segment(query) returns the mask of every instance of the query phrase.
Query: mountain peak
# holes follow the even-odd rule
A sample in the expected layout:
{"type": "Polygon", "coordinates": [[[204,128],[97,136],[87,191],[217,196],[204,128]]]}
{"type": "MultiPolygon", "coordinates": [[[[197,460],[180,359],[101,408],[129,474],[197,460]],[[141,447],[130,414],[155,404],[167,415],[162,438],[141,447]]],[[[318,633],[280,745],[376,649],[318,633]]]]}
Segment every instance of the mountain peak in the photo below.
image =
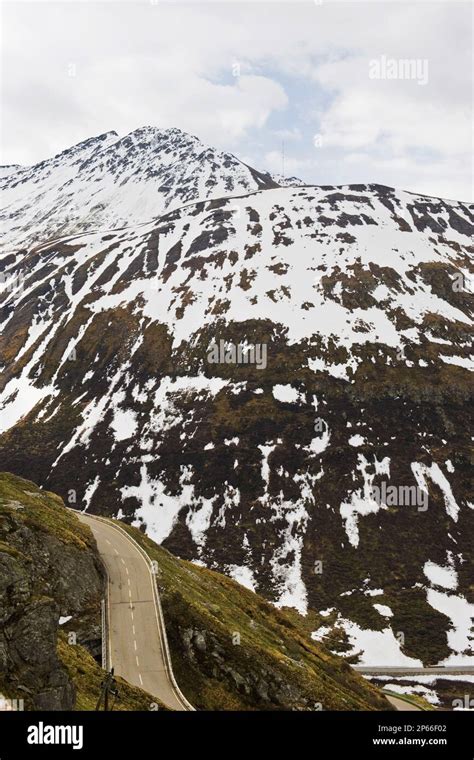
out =
{"type": "Polygon", "coordinates": [[[166,128],[144,125],[123,136],[111,131],[89,138],[34,166],[4,174],[2,182],[4,209],[1,217],[4,242],[24,245],[103,226],[110,228],[148,221],[162,213],[194,201],[221,198],[277,186],[271,177],[248,166],[231,154],[216,150],[195,137],[175,127],[166,128]],[[21,227],[18,229],[19,209],[21,209],[21,227]]]}

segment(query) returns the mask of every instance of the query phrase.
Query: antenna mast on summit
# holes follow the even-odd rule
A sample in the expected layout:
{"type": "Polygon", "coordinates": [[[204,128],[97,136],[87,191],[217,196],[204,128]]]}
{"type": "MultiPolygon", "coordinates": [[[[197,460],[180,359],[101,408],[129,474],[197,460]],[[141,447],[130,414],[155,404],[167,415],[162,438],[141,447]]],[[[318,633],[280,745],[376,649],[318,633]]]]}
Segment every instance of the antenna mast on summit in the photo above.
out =
{"type": "Polygon", "coordinates": [[[282,141],[282,175],[284,178],[285,174],[285,162],[284,145],[284,141],[282,141]]]}

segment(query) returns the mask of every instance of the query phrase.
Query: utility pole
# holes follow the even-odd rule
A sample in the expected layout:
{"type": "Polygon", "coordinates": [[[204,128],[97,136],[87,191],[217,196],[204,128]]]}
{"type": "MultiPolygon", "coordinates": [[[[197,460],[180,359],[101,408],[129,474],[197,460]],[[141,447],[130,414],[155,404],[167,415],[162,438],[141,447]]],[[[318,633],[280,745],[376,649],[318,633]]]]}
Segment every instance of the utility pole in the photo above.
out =
{"type": "Polygon", "coordinates": [[[101,683],[101,692],[96,707],[96,711],[100,711],[102,702],[104,711],[109,711],[109,694],[114,697],[110,711],[112,711],[115,703],[115,701],[119,694],[118,690],[116,688],[116,681],[114,677],[114,668],[110,668],[112,669],[106,674],[105,678],[101,683]]]}

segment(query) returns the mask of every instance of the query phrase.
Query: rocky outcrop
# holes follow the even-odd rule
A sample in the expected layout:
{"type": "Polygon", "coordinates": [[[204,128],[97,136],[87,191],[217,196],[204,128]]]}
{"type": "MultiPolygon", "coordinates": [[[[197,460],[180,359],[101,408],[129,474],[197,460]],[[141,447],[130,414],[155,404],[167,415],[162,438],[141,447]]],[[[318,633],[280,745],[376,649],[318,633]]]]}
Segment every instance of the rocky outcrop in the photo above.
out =
{"type": "Polygon", "coordinates": [[[292,683],[285,679],[277,668],[263,665],[256,666],[255,661],[238,656],[242,653],[236,647],[233,660],[228,657],[229,651],[222,644],[216,635],[205,629],[183,628],[180,632],[181,642],[186,657],[208,678],[224,682],[229,692],[238,692],[243,700],[253,704],[259,704],[261,709],[279,709],[318,710],[322,709],[321,704],[308,698],[300,684],[292,683]]]}
{"type": "Polygon", "coordinates": [[[0,476],[0,690],[11,696],[24,699],[27,708],[43,710],[71,710],[75,703],[75,688],[57,655],[57,640],[60,621],[67,630],[70,643],[87,644],[92,651],[100,649],[100,600],[103,594],[103,572],[92,535],[64,506],[58,496],[40,490],[32,483],[2,472],[0,476]]]}

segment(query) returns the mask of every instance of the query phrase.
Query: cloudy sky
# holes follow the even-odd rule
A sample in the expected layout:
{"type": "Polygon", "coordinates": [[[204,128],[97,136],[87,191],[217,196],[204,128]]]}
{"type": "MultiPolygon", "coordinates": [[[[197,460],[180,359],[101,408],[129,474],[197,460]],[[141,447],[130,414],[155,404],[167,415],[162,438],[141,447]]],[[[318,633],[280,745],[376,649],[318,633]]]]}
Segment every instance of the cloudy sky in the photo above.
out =
{"type": "Polygon", "coordinates": [[[370,2],[321,0],[282,2],[173,2],[165,0],[102,0],[23,1],[3,2],[1,163],[35,163],[85,138],[113,129],[123,135],[140,126],[178,127],[219,148],[229,150],[256,168],[295,175],[314,184],[377,182],[443,197],[467,200],[472,196],[472,5],[454,0],[370,2]],[[399,61],[411,61],[407,69],[399,61]]]}

